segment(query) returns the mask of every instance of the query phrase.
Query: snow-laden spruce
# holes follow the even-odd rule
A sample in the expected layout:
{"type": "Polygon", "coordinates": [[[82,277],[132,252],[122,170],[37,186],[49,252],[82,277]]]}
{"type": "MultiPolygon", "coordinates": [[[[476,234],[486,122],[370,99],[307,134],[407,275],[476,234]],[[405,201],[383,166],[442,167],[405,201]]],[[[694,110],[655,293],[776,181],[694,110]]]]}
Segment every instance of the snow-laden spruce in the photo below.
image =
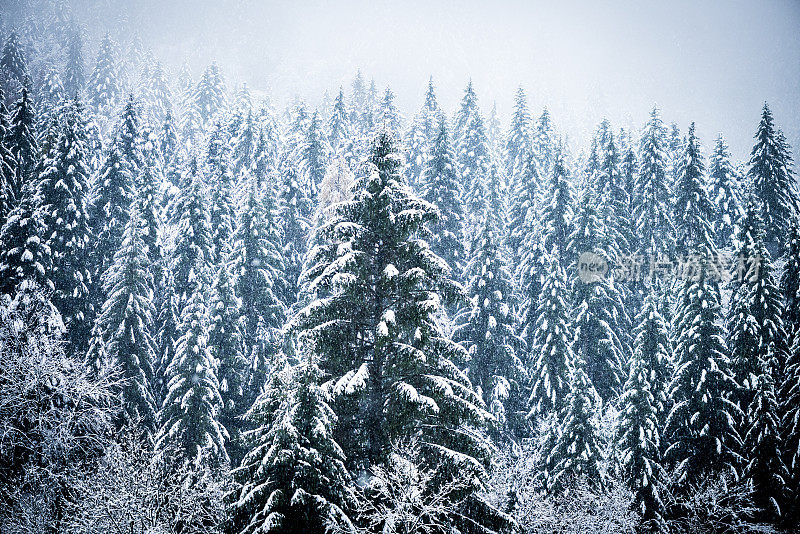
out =
{"type": "Polygon", "coordinates": [[[433,141],[430,154],[422,175],[421,182],[424,189],[423,198],[439,208],[439,217],[431,226],[431,249],[446,261],[454,273],[460,273],[466,263],[464,241],[464,221],[465,217],[462,196],[461,183],[458,176],[457,165],[449,136],[445,117],[441,115],[439,121],[438,132],[433,141]]]}
{"type": "Polygon", "coordinates": [[[566,248],[571,264],[569,275],[573,277],[573,312],[572,324],[574,331],[573,351],[585,364],[584,372],[597,392],[605,402],[611,401],[620,393],[624,380],[624,367],[628,344],[626,327],[630,322],[625,311],[620,293],[610,273],[579,272],[582,255],[588,253],[599,262],[605,262],[606,267],[613,265],[612,261],[618,254],[615,243],[609,238],[605,222],[598,217],[595,201],[590,192],[586,192],[575,221],[575,226],[566,248]]]}
{"type": "Polygon", "coordinates": [[[674,244],[674,229],[671,214],[671,205],[670,186],[667,174],[667,155],[665,149],[665,134],[663,122],[658,109],[654,108],[647,123],[642,137],[638,161],[639,167],[635,183],[635,197],[633,214],[639,239],[639,253],[649,256],[672,252],[674,244]]]}
{"type": "Polygon", "coordinates": [[[618,453],[622,477],[634,495],[633,505],[650,528],[657,528],[662,520],[665,509],[665,485],[667,481],[667,474],[662,466],[660,433],[666,401],[665,389],[669,371],[669,351],[671,347],[668,338],[666,324],[658,312],[654,295],[650,293],[646,298],[641,313],[637,316],[633,357],[630,363],[629,373],[620,398],[620,417],[617,440],[618,453]]]}
{"type": "Polygon", "coordinates": [[[158,415],[159,427],[155,440],[157,449],[163,451],[174,451],[176,463],[183,461],[197,466],[216,467],[229,462],[225,444],[229,436],[219,419],[223,405],[217,377],[218,367],[208,345],[208,310],[201,291],[194,291],[182,310],[175,355],[166,370],[168,380],[166,397],[158,415]]]}
{"type": "Polygon", "coordinates": [[[741,178],[735,170],[730,160],[730,155],[727,144],[720,134],[716,139],[712,154],[709,159],[709,197],[715,209],[712,224],[717,248],[722,249],[731,246],[736,222],[741,217],[741,178]]]}
{"type": "Polygon", "coordinates": [[[83,106],[77,98],[69,103],[57,129],[57,137],[46,153],[39,176],[37,198],[42,215],[45,230],[43,236],[52,254],[53,266],[51,278],[55,287],[54,302],[64,318],[71,350],[78,354],[85,350],[91,327],[88,320],[90,312],[88,298],[91,281],[90,274],[86,266],[90,234],[87,206],[89,174],[89,151],[83,106]]]}
{"type": "Polygon", "coordinates": [[[765,227],[765,237],[768,249],[773,254],[783,252],[783,242],[792,220],[798,216],[799,200],[793,177],[792,158],[789,146],[782,131],[776,128],[771,111],[765,102],[762,112],[761,120],[755,135],[756,143],[751,152],[748,175],[752,182],[755,193],[762,202],[762,217],[765,227]]]}
{"type": "Polygon", "coordinates": [[[274,370],[269,382],[245,417],[252,428],[243,435],[249,447],[240,466],[232,472],[237,483],[229,524],[230,531],[243,534],[297,532],[323,532],[326,528],[337,525],[350,533],[352,525],[345,512],[354,500],[354,487],[344,463],[345,459],[343,451],[333,438],[332,430],[337,418],[329,404],[329,395],[320,385],[321,371],[310,353],[305,353],[302,362],[292,368],[285,363],[274,370]]]}
{"type": "Polygon", "coordinates": [[[559,263],[558,256],[554,248],[550,253],[543,253],[542,284],[534,309],[532,301],[528,303],[534,320],[530,325],[527,335],[529,353],[528,362],[531,384],[529,407],[531,417],[560,413],[570,389],[569,380],[570,366],[574,360],[572,349],[573,334],[570,325],[568,303],[570,299],[565,272],[559,263]]]}
{"type": "Polygon", "coordinates": [[[455,319],[457,325],[452,337],[469,352],[468,372],[470,380],[497,422],[494,432],[498,435],[508,433],[515,438],[526,435],[526,414],[523,388],[527,380],[527,373],[520,357],[522,344],[517,332],[516,318],[512,312],[514,305],[513,286],[500,231],[499,213],[486,201],[478,235],[472,246],[473,254],[465,269],[466,288],[469,304],[455,319]]]}
{"type": "Polygon", "coordinates": [[[113,262],[103,276],[104,291],[108,296],[102,307],[97,323],[99,335],[94,338],[90,351],[98,365],[103,365],[105,359],[118,368],[122,377],[125,381],[122,387],[123,421],[140,425],[152,431],[156,422],[156,405],[150,384],[154,376],[155,346],[153,331],[155,311],[153,305],[153,279],[146,247],[143,238],[143,222],[138,210],[134,205],[124,229],[121,246],[113,258],[113,262]]]}
{"type": "Polygon", "coordinates": [[[374,141],[371,158],[362,168],[353,188],[356,197],[335,207],[335,216],[318,230],[317,247],[313,251],[306,276],[309,290],[318,297],[298,315],[296,327],[312,336],[315,352],[321,356],[320,368],[331,376],[326,385],[334,395],[333,406],[340,418],[334,434],[349,460],[348,467],[357,473],[373,465],[385,465],[391,444],[399,439],[416,437],[427,460],[442,464],[479,487],[490,448],[479,428],[492,419],[467,377],[457,365],[469,357],[461,347],[445,337],[435,317],[441,312],[441,301],[460,293],[460,287],[450,280],[448,266],[430,250],[425,240],[426,224],[434,221],[436,208],[414,196],[401,180],[401,160],[389,134],[381,133],[374,141]]]}

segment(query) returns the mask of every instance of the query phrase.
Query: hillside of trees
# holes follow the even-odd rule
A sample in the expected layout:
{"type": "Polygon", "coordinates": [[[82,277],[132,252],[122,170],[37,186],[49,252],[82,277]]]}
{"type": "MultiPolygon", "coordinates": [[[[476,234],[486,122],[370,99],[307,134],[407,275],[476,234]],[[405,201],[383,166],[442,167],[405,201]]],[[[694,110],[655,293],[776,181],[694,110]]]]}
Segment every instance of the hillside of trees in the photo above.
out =
{"type": "Polygon", "coordinates": [[[712,533],[796,532],[800,524],[800,205],[791,151],[766,102],[747,159],[735,162],[723,137],[698,140],[694,124],[667,124],[656,107],[634,129],[601,121],[587,147],[568,142],[544,106],[517,90],[512,115],[503,121],[470,81],[456,110],[440,108],[433,78],[417,112],[403,116],[392,93],[361,74],[312,105],[299,100],[278,107],[263,93],[226,82],[225,65],[210,64],[200,73],[168,70],[134,35],[91,38],[82,26],[56,9],[0,29],[0,533],[227,533],[712,533]]]}

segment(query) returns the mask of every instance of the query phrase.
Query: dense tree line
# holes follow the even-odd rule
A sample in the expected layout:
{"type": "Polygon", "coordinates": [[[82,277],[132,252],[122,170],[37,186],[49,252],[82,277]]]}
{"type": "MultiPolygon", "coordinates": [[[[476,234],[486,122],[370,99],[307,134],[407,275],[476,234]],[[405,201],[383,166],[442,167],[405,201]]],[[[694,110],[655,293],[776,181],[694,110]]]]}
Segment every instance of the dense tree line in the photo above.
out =
{"type": "Polygon", "coordinates": [[[187,68],[172,74],[136,41],[102,36],[88,65],[89,42],[79,27],[54,16],[42,26],[24,24],[4,32],[0,73],[0,531],[107,532],[111,529],[180,532],[553,532],[566,517],[589,532],[743,532],[768,526],[790,530],[800,522],[800,218],[791,150],[765,103],[748,161],[735,163],[720,135],[705,156],[694,125],[667,127],[655,107],[639,129],[616,129],[602,120],[588,147],[573,147],[560,136],[547,110],[533,118],[523,88],[515,93],[513,113],[504,129],[495,112],[485,116],[472,81],[452,116],[440,107],[431,78],[419,112],[406,120],[398,111],[391,88],[382,93],[359,72],[351,86],[317,109],[299,99],[278,111],[244,85],[227,88],[222,66],[210,64],[195,81],[187,68]],[[596,502],[610,513],[589,519],[596,502]]]}

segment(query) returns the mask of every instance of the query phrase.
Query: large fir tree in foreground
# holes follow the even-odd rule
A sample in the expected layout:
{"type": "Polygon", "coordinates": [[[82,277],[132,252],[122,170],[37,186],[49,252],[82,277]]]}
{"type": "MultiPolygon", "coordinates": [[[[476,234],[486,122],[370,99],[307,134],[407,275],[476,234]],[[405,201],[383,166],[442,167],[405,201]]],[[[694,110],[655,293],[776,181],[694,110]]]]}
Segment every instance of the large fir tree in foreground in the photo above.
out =
{"type": "Polygon", "coordinates": [[[435,318],[441,309],[441,300],[455,294],[459,289],[449,278],[449,270],[420,237],[425,225],[434,220],[435,208],[414,196],[401,180],[399,156],[389,135],[381,132],[374,141],[371,156],[354,186],[355,198],[336,207],[334,217],[319,230],[321,244],[312,256],[307,276],[309,289],[318,297],[301,312],[297,320],[299,328],[312,334],[315,352],[321,355],[321,368],[332,376],[329,383],[335,396],[333,405],[340,421],[335,434],[356,473],[373,465],[386,465],[391,442],[416,437],[431,464],[442,462],[449,476],[457,474],[477,483],[483,471],[482,463],[489,449],[478,428],[491,418],[466,376],[455,364],[466,357],[464,350],[447,338],[435,318]]]}

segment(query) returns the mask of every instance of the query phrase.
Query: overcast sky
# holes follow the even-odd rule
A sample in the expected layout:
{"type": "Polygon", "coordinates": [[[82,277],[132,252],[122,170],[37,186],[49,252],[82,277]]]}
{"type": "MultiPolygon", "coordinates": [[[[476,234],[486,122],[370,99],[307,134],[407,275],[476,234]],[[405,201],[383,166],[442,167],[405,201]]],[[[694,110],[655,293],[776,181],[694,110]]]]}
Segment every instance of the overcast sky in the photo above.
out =
{"type": "Polygon", "coordinates": [[[523,85],[536,115],[547,105],[559,129],[581,144],[604,116],[616,126],[641,126],[650,108],[657,103],[667,121],[676,121],[684,132],[693,119],[707,147],[719,131],[727,137],[737,158],[747,155],[763,101],[768,101],[782,130],[800,156],[800,0],[651,2],[642,0],[598,2],[559,1],[442,1],[322,0],[273,2],[250,0],[142,0],[131,18],[140,26],[143,39],[171,65],[186,60],[196,73],[213,58],[221,65],[230,81],[246,80],[253,88],[266,90],[279,105],[296,92],[315,105],[326,89],[334,93],[341,84],[348,86],[358,67],[381,86],[391,85],[405,114],[415,113],[420,107],[429,74],[434,77],[441,105],[454,111],[469,77],[473,80],[484,112],[496,101],[502,116],[507,121],[516,87],[523,85]]]}

